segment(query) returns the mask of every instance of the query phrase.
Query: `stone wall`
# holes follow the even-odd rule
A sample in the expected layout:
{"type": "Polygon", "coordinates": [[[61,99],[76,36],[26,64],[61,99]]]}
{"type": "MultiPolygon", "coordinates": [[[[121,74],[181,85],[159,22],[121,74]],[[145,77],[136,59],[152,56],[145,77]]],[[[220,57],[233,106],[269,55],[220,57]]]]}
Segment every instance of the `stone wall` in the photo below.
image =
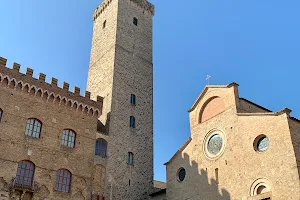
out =
{"type": "Polygon", "coordinates": [[[152,46],[152,27],[153,5],[145,2],[126,0],[105,0],[94,13],[94,29],[91,56],[89,74],[87,88],[92,94],[93,99],[98,95],[104,96],[103,114],[100,120],[106,128],[107,139],[108,143],[108,156],[106,168],[107,183],[106,188],[106,195],[111,199],[148,199],[148,194],[153,185],[153,81],[152,46]],[[128,165],[127,163],[128,152],[134,153],[134,165],[128,165]],[[129,122],[130,116],[134,116],[136,124],[135,128],[129,128],[129,122]],[[136,105],[130,105],[130,99],[131,94],[136,95],[136,105]],[[137,26],[133,24],[133,18],[137,18],[138,22],[137,26]]]}
{"type": "MultiPolygon", "coordinates": [[[[189,144],[171,159],[167,164],[167,199],[178,200],[176,199],[207,200],[228,200],[230,199],[235,200],[258,199],[252,196],[254,187],[264,181],[271,191],[259,197],[269,195],[275,200],[293,200],[298,198],[300,190],[299,183],[299,176],[295,152],[299,145],[298,139],[292,140],[290,129],[292,129],[292,135],[295,138],[299,130],[299,126],[298,122],[290,122],[288,109],[278,112],[264,112],[254,113],[260,108],[254,107],[251,113],[236,113],[240,105],[238,94],[235,89],[221,87],[219,88],[208,88],[197,102],[190,114],[191,116],[191,129],[192,139],[189,144]],[[223,112],[200,124],[196,121],[198,112],[208,99],[214,96],[224,97],[224,102],[237,102],[232,105],[227,103],[227,109],[223,112]],[[216,129],[220,130],[224,135],[224,152],[219,157],[213,158],[207,156],[205,145],[205,140],[208,133],[216,129]],[[254,146],[254,142],[259,135],[266,135],[269,140],[269,146],[267,150],[263,152],[257,152],[254,146]],[[183,182],[178,180],[178,170],[185,167],[186,172],[186,176],[183,182]]],[[[251,111],[250,107],[246,108],[251,111]]]]}

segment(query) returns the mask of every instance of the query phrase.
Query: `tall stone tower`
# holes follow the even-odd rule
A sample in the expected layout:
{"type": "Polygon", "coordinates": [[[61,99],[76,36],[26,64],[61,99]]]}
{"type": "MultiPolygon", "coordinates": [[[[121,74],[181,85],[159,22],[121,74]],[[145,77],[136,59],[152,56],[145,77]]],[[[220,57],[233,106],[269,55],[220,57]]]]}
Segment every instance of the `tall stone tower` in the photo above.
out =
{"type": "Polygon", "coordinates": [[[99,127],[101,130],[98,136],[104,138],[107,142],[107,156],[101,164],[106,168],[106,175],[105,194],[109,199],[118,200],[122,199],[131,200],[147,199],[147,194],[151,189],[153,181],[153,74],[152,51],[152,18],[154,14],[154,6],[146,0],[104,0],[94,12],[94,25],[90,64],[87,86],[87,90],[90,91],[94,99],[98,95],[104,97],[102,114],[99,127]],[[129,152],[133,154],[133,163],[128,163],[129,152]]]}

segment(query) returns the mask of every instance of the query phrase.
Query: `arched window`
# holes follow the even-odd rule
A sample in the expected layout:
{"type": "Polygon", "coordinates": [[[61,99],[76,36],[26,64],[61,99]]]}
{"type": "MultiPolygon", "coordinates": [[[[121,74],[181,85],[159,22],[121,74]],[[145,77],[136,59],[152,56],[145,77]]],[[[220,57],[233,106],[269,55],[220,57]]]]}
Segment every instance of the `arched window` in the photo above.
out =
{"type": "Polygon", "coordinates": [[[18,163],[18,167],[17,171],[16,180],[15,180],[17,185],[20,185],[24,187],[28,187],[30,188],[32,186],[34,174],[35,169],[35,165],[32,162],[28,161],[22,161],[18,163]]]}
{"type": "Polygon", "coordinates": [[[0,107],[0,122],[1,122],[3,115],[3,111],[0,107]]]}
{"type": "Polygon", "coordinates": [[[62,141],[62,145],[72,148],[76,147],[75,146],[75,139],[76,135],[75,132],[69,129],[65,129],[63,132],[62,141]]]}
{"type": "Polygon", "coordinates": [[[42,124],[39,120],[35,119],[28,119],[27,121],[25,134],[29,136],[39,138],[40,136],[41,131],[42,127],[42,124]]]}
{"type": "Polygon", "coordinates": [[[133,19],[133,24],[137,26],[138,24],[138,20],[135,16],[133,19]]]}
{"type": "Polygon", "coordinates": [[[131,98],[130,101],[131,105],[135,105],[136,103],[136,96],[133,94],[131,94],[131,98]]]}
{"type": "Polygon", "coordinates": [[[134,116],[130,116],[130,128],[135,128],[135,117],[134,116]]]}
{"type": "Polygon", "coordinates": [[[68,193],[70,192],[71,173],[68,170],[64,169],[59,169],[56,174],[56,183],[55,190],[58,191],[68,193]]]}
{"type": "Polygon", "coordinates": [[[107,147],[107,142],[103,139],[97,139],[96,142],[95,151],[95,155],[100,155],[98,156],[106,157],[107,147]]]}
{"type": "Polygon", "coordinates": [[[128,152],[128,163],[129,165],[133,165],[133,153],[132,152],[128,152]]]}

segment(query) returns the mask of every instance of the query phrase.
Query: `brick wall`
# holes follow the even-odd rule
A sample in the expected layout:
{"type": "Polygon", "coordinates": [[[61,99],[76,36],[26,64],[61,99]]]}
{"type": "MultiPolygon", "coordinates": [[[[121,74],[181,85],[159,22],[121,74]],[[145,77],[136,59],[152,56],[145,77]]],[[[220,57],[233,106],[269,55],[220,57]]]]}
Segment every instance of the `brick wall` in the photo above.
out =
{"type": "Polygon", "coordinates": [[[89,198],[90,192],[94,189],[92,181],[94,170],[94,162],[97,116],[91,115],[61,102],[58,103],[50,99],[44,99],[34,96],[37,94],[31,94],[25,91],[21,91],[2,85],[0,88],[0,106],[3,110],[3,116],[0,125],[0,178],[2,181],[2,189],[0,183],[0,190],[8,191],[3,185],[10,183],[12,178],[16,176],[18,162],[24,160],[29,160],[35,164],[34,181],[40,186],[41,190],[36,196],[36,199],[76,199],[89,198]],[[61,168],[68,169],[72,174],[71,189],[70,193],[64,193],[55,191],[56,171],[61,168]],[[25,129],[27,118],[34,118],[39,119],[42,123],[42,130],[39,138],[35,138],[25,135],[25,129]],[[75,148],[67,148],[61,145],[62,133],[64,129],[73,129],[76,133],[76,139],[75,148]]]}

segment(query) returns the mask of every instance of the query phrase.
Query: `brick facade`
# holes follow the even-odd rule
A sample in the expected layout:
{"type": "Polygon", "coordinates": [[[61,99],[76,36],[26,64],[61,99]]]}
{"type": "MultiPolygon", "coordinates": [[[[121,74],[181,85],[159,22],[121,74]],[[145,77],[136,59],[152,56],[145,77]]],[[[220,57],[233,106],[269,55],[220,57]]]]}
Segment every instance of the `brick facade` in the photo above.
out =
{"type": "MultiPolygon", "coordinates": [[[[14,190],[12,179],[16,177],[18,162],[25,160],[30,161],[35,164],[34,178],[34,182],[38,187],[40,192],[35,194],[35,199],[81,199],[88,198],[93,188],[92,184],[93,176],[96,169],[94,163],[94,150],[96,135],[96,125],[98,120],[98,116],[95,111],[101,113],[102,101],[98,102],[93,102],[92,100],[67,92],[62,89],[44,82],[38,82],[42,85],[32,85],[38,81],[30,76],[23,76],[17,71],[3,74],[11,69],[0,67],[0,78],[1,82],[0,91],[0,108],[4,111],[0,123],[0,133],[1,137],[0,142],[0,191],[4,194],[2,198],[10,196],[18,198],[22,195],[22,191],[14,190]],[[56,173],[58,169],[68,169],[72,174],[71,193],[64,193],[55,191],[56,173]],[[32,137],[25,135],[25,131],[26,123],[29,118],[34,118],[39,120],[43,124],[39,138],[32,137]],[[71,129],[76,133],[75,148],[69,148],[61,145],[63,129],[71,129]],[[47,91],[47,87],[52,88],[47,91]]],[[[26,199],[28,192],[21,198],[26,199]]]]}
{"type": "Polygon", "coordinates": [[[19,73],[20,65],[15,62],[12,69],[6,67],[6,59],[0,57],[0,107],[3,111],[0,124],[0,199],[33,199],[78,200],[95,200],[103,196],[107,199],[132,199],[136,200],[147,199],[153,188],[153,75],[152,52],[152,18],[154,14],[154,6],[147,1],[127,0],[104,0],[95,11],[93,16],[94,26],[89,70],[88,74],[87,91],[84,96],[80,96],[80,89],[76,86],[73,92],[69,92],[69,84],[64,82],[62,88],[57,86],[58,79],[52,78],[50,83],[45,82],[46,75],[41,73],[38,78],[32,77],[33,70],[28,68],[25,74],[19,73]],[[34,169],[33,183],[29,189],[21,188],[14,180],[17,174],[18,164],[22,161],[33,163],[34,169]],[[56,191],[56,185],[57,171],[61,169],[71,172],[70,189],[68,193],[56,191]],[[42,127],[39,139],[25,134],[26,124],[31,117],[41,122],[42,127]],[[62,146],[64,129],[70,129],[76,133],[75,148],[62,146]],[[107,150],[104,156],[95,155],[95,145],[98,138],[107,141],[107,150]],[[135,127],[130,129],[129,124],[130,115],[135,118],[135,127]],[[133,164],[128,164],[128,152],[134,153],[133,164]],[[130,104],[131,93],[137,97],[135,105],[130,104]],[[137,24],[132,23],[135,17],[137,24]]]}

